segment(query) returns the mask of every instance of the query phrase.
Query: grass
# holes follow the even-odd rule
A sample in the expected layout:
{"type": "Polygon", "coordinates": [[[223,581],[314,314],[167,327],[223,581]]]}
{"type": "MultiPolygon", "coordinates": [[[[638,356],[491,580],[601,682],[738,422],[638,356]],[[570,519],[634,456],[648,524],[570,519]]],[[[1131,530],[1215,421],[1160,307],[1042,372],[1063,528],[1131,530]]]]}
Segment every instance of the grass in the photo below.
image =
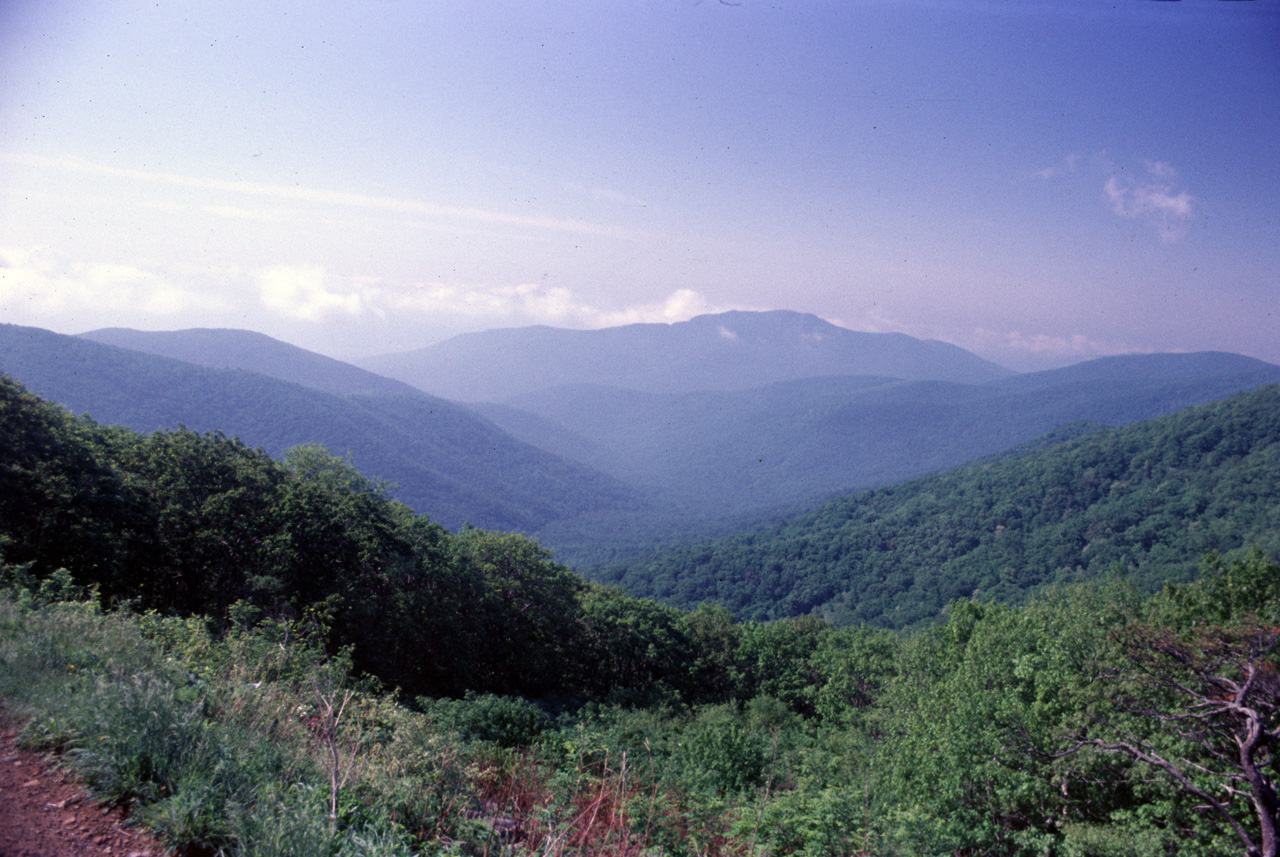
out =
{"type": "Polygon", "coordinates": [[[87,592],[0,590],[0,698],[9,714],[26,722],[20,738],[28,746],[53,754],[82,778],[100,801],[131,806],[132,814],[179,855],[410,855],[610,857],[852,853],[854,813],[830,791],[811,797],[786,791],[787,765],[745,712],[719,705],[696,714],[591,707],[556,723],[527,701],[492,697],[418,701],[413,708],[351,680],[346,660],[327,657],[297,624],[269,621],[214,637],[201,620],[98,611],[87,592]],[[813,820],[838,808],[839,829],[813,820]],[[812,816],[808,825],[795,823],[795,813],[812,816]]]}

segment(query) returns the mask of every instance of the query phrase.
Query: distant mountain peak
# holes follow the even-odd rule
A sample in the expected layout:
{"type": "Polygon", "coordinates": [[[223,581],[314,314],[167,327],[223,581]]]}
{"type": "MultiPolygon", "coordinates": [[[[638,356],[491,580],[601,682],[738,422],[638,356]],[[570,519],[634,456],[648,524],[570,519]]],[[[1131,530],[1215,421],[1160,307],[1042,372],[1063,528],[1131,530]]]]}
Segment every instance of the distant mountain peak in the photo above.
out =
{"type": "Polygon", "coordinates": [[[359,361],[365,367],[439,396],[464,401],[500,401],[517,395],[570,384],[592,384],[649,392],[737,391],[776,382],[813,377],[861,375],[977,383],[1015,374],[956,346],[932,340],[921,340],[899,333],[872,333],[847,330],[806,312],[775,311],[734,311],[701,315],[680,323],[645,323],[585,331],[542,326],[494,330],[464,334],[426,348],[359,361]]]}

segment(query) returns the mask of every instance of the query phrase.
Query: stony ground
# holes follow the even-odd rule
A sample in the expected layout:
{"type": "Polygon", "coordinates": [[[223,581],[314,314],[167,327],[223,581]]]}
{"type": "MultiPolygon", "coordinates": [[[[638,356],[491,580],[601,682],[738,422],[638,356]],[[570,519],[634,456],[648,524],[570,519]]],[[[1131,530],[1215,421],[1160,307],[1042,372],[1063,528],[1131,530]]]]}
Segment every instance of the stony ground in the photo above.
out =
{"type": "Polygon", "coordinates": [[[0,857],[159,857],[165,853],[161,845],[126,824],[122,810],[102,807],[88,796],[85,790],[55,764],[39,755],[15,748],[15,731],[11,723],[0,723],[0,857]]]}

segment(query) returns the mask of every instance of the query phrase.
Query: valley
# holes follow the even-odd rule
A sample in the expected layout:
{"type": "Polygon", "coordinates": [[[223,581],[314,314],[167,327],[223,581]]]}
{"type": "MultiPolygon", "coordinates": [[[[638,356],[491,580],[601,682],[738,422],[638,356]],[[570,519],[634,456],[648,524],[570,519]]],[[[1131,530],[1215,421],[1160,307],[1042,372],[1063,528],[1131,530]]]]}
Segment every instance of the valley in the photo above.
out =
{"type": "MultiPolygon", "coordinates": [[[[1129,854],[1142,842],[1174,854],[1193,841],[1220,855],[1267,820],[1237,799],[1206,812],[1202,781],[1228,782],[1244,796],[1257,774],[1220,751],[1278,710],[1268,684],[1244,690],[1245,710],[1193,735],[1163,728],[1197,716],[1208,695],[1279,652],[1280,368],[1230,354],[1133,355],[1037,373],[964,380],[859,374],[801,376],[737,390],[728,372],[715,390],[622,389],[579,377],[492,403],[461,403],[244,331],[98,331],[81,338],[5,325],[0,335],[0,700],[22,719],[21,746],[68,756],[97,799],[131,807],[167,847],[186,853],[408,855],[445,849],[563,854],[702,853],[707,840],[729,853],[816,854],[1129,854]]],[[[777,355],[790,335],[784,324],[767,350],[777,355]]]]}
{"type": "Polygon", "coordinates": [[[381,361],[400,374],[396,380],[246,331],[95,331],[75,343],[30,328],[0,331],[0,368],[72,410],[145,431],[182,424],[198,430],[221,430],[278,455],[298,443],[317,442],[394,486],[393,495],[452,529],[464,524],[529,533],[562,560],[584,571],[646,554],[658,545],[723,536],[804,513],[833,498],[938,473],[1045,438],[1064,426],[1120,427],[1280,381],[1280,368],[1253,359],[1222,353],[1133,355],[1092,360],[1059,370],[1014,374],[953,347],[891,334],[855,334],[801,313],[724,313],[674,325],[643,325],[588,332],[533,328],[468,335],[381,361]],[[443,399],[427,390],[460,392],[470,390],[466,403],[443,399]],[[500,398],[477,402],[483,392],[500,398]]]}

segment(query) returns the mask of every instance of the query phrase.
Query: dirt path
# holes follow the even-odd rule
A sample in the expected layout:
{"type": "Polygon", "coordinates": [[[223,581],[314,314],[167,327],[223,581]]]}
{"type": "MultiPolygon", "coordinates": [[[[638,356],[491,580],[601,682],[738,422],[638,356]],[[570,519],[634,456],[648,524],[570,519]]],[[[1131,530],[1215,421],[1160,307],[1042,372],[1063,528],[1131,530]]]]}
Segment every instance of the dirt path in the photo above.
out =
{"type": "Polygon", "coordinates": [[[159,857],[165,853],[161,844],[124,825],[121,811],[102,808],[70,777],[40,755],[16,749],[12,724],[0,722],[0,857],[159,857]]]}

